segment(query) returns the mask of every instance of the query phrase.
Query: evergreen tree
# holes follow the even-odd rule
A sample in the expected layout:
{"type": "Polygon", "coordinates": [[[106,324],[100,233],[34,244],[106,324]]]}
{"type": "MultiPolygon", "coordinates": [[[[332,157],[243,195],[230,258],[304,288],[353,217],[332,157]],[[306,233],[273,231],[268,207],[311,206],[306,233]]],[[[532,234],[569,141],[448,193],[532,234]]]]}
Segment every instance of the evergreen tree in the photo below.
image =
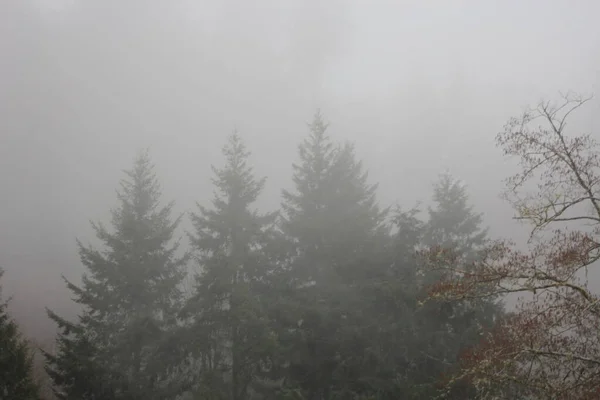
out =
{"type": "Polygon", "coordinates": [[[288,279],[293,289],[286,301],[285,310],[280,319],[280,340],[287,357],[286,385],[291,389],[298,388],[307,399],[327,399],[339,396],[350,398],[361,384],[356,379],[362,359],[361,349],[365,338],[358,333],[359,327],[364,321],[358,312],[360,301],[357,283],[368,274],[368,264],[373,254],[385,215],[377,206],[375,193],[377,186],[369,184],[361,163],[357,161],[351,144],[336,146],[326,133],[327,125],[318,111],[309,127],[311,133],[299,146],[300,163],[293,165],[295,192],[284,191],[282,207],[284,212],[282,227],[291,244],[288,279]]]}
{"type": "Polygon", "coordinates": [[[417,345],[420,333],[417,329],[416,311],[419,293],[418,261],[416,254],[422,240],[424,225],[418,216],[420,210],[416,207],[407,211],[398,208],[392,220],[394,231],[388,242],[389,248],[381,250],[384,262],[380,273],[368,280],[364,286],[366,291],[363,297],[365,301],[364,313],[370,316],[371,329],[365,329],[363,334],[369,338],[371,352],[373,359],[371,368],[365,368],[362,374],[370,379],[378,399],[430,399],[422,395],[423,390],[415,369],[419,360],[423,357],[417,345]]]}
{"type": "MultiPolygon", "coordinates": [[[[374,354],[374,368],[363,370],[363,379],[367,377],[373,381],[373,387],[379,388],[378,398],[429,399],[438,395],[437,387],[444,373],[459,367],[459,353],[478,342],[481,328],[489,328],[502,309],[493,301],[465,301],[460,303],[438,302],[431,301],[421,304],[419,300],[424,300],[429,286],[439,280],[440,276],[430,271],[424,274],[419,265],[418,250],[430,246],[441,246],[456,253],[465,265],[474,262],[486,243],[486,230],[481,228],[482,216],[474,212],[464,186],[447,174],[435,183],[433,196],[434,206],[429,208],[429,219],[423,222],[419,217],[420,211],[417,207],[407,211],[398,210],[393,220],[395,230],[388,255],[390,262],[388,267],[383,266],[382,272],[364,286],[368,290],[365,312],[372,317],[373,324],[378,328],[363,332],[371,337],[372,348],[383,350],[374,354]]],[[[472,393],[468,385],[460,385],[453,388],[452,397],[457,399],[468,398],[472,393]]]]}
{"type": "Polygon", "coordinates": [[[446,172],[442,174],[434,185],[433,199],[435,207],[429,207],[429,218],[425,235],[425,244],[429,246],[439,246],[443,248],[450,249],[467,263],[474,261],[478,258],[478,253],[486,243],[487,237],[487,229],[480,227],[483,221],[482,214],[475,212],[473,206],[469,204],[469,197],[465,186],[446,172]]]}
{"type": "Polygon", "coordinates": [[[282,208],[284,213],[283,230],[295,246],[294,254],[298,260],[303,259],[301,269],[296,262],[296,272],[299,278],[305,278],[303,283],[325,281],[335,268],[341,268],[362,255],[362,251],[367,244],[372,244],[372,238],[381,228],[386,212],[379,209],[376,200],[377,185],[368,184],[368,174],[356,158],[353,145],[346,142],[343,146],[335,145],[327,134],[328,125],[324,121],[321,113],[317,112],[309,126],[310,134],[299,146],[300,163],[293,165],[293,180],[295,192],[284,190],[282,208]]]}
{"type": "MultiPolygon", "coordinates": [[[[439,376],[458,365],[460,352],[478,343],[482,329],[489,329],[502,313],[502,306],[494,299],[475,299],[458,302],[429,301],[418,310],[419,328],[421,341],[418,345],[427,356],[421,363],[421,375],[439,376]]],[[[423,240],[425,247],[438,246],[453,253],[457,257],[457,261],[467,269],[476,268],[476,263],[487,242],[487,229],[480,227],[483,221],[482,214],[476,213],[470,204],[466,187],[448,173],[444,173],[434,185],[433,200],[435,206],[429,208],[429,219],[425,226],[423,240]]],[[[442,277],[435,272],[429,271],[423,278],[420,284],[423,291],[442,277]]],[[[454,390],[453,398],[463,398],[472,392],[464,385],[454,390]]]]}
{"type": "MultiPolygon", "coordinates": [[[[450,251],[457,257],[457,262],[464,266],[467,271],[476,268],[476,262],[481,259],[485,247],[489,242],[487,235],[488,229],[482,227],[483,215],[474,211],[474,207],[470,204],[467,187],[447,173],[440,175],[439,180],[435,183],[433,196],[434,206],[429,208],[429,219],[425,227],[424,238],[424,246],[437,246],[450,251]]],[[[478,304],[488,311],[477,314],[481,318],[485,318],[480,322],[491,325],[497,313],[502,308],[493,300],[478,304]]],[[[438,279],[436,275],[429,273],[429,277],[423,282],[427,285],[433,279],[438,279]]]]}
{"type": "Polygon", "coordinates": [[[100,224],[92,224],[98,238],[106,246],[102,251],[78,242],[80,258],[87,270],[80,287],[64,279],[75,296],[75,301],[82,306],[82,313],[76,322],[67,321],[49,310],[49,316],[60,326],[57,355],[46,354],[48,371],[54,381],[58,398],[71,400],[100,399],[164,399],[167,377],[165,369],[169,354],[168,336],[175,326],[175,317],[180,297],[178,286],[182,278],[187,256],[177,256],[178,243],[173,241],[173,236],[181,218],[170,219],[173,202],[165,206],[160,205],[160,187],[148,154],[144,152],[137,157],[132,169],[125,172],[127,177],[121,181],[121,189],[118,193],[119,206],[112,211],[112,232],[100,224]]]}
{"type": "MultiPolygon", "coordinates": [[[[332,227],[325,222],[329,216],[325,207],[329,186],[332,181],[332,176],[337,150],[334,144],[326,133],[327,126],[318,110],[309,128],[311,133],[303,141],[298,148],[301,164],[293,164],[294,173],[292,177],[296,192],[284,190],[282,208],[284,216],[282,226],[283,230],[291,241],[294,249],[292,255],[297,260],[299,256],[325,251],[325,240],[329,236],[325,230],[332,227]]],[[[320,265],[316,264],[305,263],[303,270],[296,268],[296,274],[297,284],[303,284],[319,278],[320,265]]]]}
{"type": "Polygon", "coordinates": [[[201,367],[200,381],[206,390],[198,393],[199,398],[208,398],[238,400],[246,399],[256,391],[256,383],[267,363],[267,356],[271,354],[274,342],[265,313],[262,295],[267,277],[272,272],[273,262],[265,251],[273,237],[276,213],[262,214],[251,208],[262,191],[265,183],[265,178],[255,179],[252,167],[247,165],[249,153],[238,134],[234,132],[222,150],[227,164],[221,169],[213,167],[215,176],[213,182],[217,189],[211,209],[198,205],[199,212],[191,215],[195,231],[190,237],[192,245],[196,252],[201,271],[196,280],[195,294],[188,303],[182,315],[193,319],[189,331],[193,338],[193,355],[200,359],[201,367]]]}
{"type": "MultiPolygon", "coordinates": [[[[0,400],[10,400],[14,399],[23,400],[32,400],[39,399],[38,387],[33,376],[33,364],[31,351],[26,340],[22,337],[17,325],[13,319],[7,314],[7,303],[3,301],[0,305],[0,400]]],[[[4,272],[0,267],[0,279],[4,272]]]]}

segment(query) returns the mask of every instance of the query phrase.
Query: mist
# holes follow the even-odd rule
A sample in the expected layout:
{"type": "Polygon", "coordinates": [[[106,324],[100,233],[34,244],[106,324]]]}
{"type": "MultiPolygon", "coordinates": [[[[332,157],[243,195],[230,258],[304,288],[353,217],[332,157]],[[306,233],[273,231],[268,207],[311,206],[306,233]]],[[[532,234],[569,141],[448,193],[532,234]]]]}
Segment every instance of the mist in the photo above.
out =
{"type": "MultiPolygon", "coordinates": [[[[526,229],[510,219],[515,212],[499,197],[504,179],[518,167],[495,146],[495,137],[509,117],[519,114],[527,106],[569,90],[592,95],[600,82],[600,3],[591,0],[578,2],[558,1],[367,1],[351,0],[191,1],[139,1],[11,0],[0,3],[0,188],[0,264],[6,269],[5,292],[14,297],[11,306],[27,334],[53,331],[55,325],[46,318],[45,306],[70,315],[77,311],[60,275],[78,282],[84,270],[77,255],[76,240],[95,243],[90,221],[107,221],[121,174],[140,150],[148,148],[162,185],[165,200],[176,200],[175,213],[193,211],[196,202],[208,203],[212,196],[210,165],[221,165],[221,149],[226,137],[236,129],[248,145],[256,174],[269,178],[258,205],[265,211],[279,208],[282,189],[291,188],[292,163],[315,110],[321,109],[334,139],[353,141],[372,182],[377,182],[380,205],[410,207],[419,201],[429,202],[432,182],[446,169],[467,184],[472,201],[493,236],[526,239],[526,229]]],[[[594,98],[569,128],[598,135],[600,104],[594,98]]],[[[185,221],[178,233],[181,237],[191,226],[185,221]]]]}

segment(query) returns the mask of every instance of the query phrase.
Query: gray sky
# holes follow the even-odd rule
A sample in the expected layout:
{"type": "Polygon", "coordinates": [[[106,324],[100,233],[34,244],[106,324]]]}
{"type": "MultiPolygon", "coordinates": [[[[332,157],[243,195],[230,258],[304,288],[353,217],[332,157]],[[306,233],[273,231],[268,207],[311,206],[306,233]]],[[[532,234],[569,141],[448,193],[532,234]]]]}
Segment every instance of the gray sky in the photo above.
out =
{"type": "MultiPolygon", "coordinates": [[[[273,0],[269,1],[197,0],[149,1],[8,0],[0,2],[0,183],[0,264],[6,268],[6,292],[15,293],[15,306],[42,317],[45,305],[64,311],[71,308],[59,274],[75,279],[83,272],[76,255],[75,238],[93,240],[88,220],[106,219],[122,169],[129,167],[136,151],[149,145],[164,187],[165,199],[176,199],[178,210],[187,210],[211,197],[210,164],[219,162],[224,137],[236,127],[250,145],[258,174],[270,177],[262,203],[265,208],[278,207],[280,189],[290,186],[290,165],[314,111],[320,106],[330,122],[334,138],[353,140],[374,181],[380,182],[381,203],[409,205],[429,198],[431,181],[446,168],[468,183],[476,205],[496,235],[516,235],[509,207],[498,200],[502,180],[513,170],[494,146],[494,137],[508,117],[519,113],[525,106],[567,90],[592,93],[600,82],[600,3],[596,1],[493,1],[273,0]]],[[[596,99],[579,115],[575,127],[598,133],[600,106],[596,99]]],[[[33,321],[26,329],[39,329],[45,322],[33,321]]]]}

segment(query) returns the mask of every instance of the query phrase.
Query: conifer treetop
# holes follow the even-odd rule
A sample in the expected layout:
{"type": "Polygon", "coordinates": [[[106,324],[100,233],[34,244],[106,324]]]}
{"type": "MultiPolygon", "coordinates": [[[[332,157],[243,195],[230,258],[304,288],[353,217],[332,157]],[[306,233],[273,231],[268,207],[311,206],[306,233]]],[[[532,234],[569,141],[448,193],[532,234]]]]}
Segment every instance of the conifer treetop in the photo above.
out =
{"type": "MultiPolygon", "coordinates": [[[[32,355],[28,343],[22,335],[16,323],[9,315],[7,311],[8,301],[4,301],[1,296],[2,292],[2,286],[0,283],[0,399],[39,400],[39,388],[35,381],[33,374],[33,366],[32,355]]],[[[5,271],[0,267],[0,281],[5,271]]]]}
{"type": "Polygon", "coordinates": [[[433,197],[434,207],[428,207],[429,219],[427,230],[427,245],[433,245],[451,249],[458,254],[466,255],[481,248],[486,242],[488,229],[481,226],[483,222],[483,214],[475,212],[474,207],[470,203],[466,185],[446,171],[440,175],[438,179],[433,185],[433,197]]]}

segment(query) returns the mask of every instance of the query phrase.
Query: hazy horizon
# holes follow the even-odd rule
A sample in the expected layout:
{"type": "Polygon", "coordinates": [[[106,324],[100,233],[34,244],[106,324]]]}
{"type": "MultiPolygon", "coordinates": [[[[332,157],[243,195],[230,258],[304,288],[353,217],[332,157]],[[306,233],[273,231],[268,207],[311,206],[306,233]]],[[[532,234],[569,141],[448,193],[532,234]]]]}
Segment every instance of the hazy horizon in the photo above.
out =
{"type": "MultiPolygon", "coordinates": [[[[0,265],[6,270],[5,293],[14,296],[13,307],[32,316],[23,325],[28,333],[53,325],[45,319],[44,306],[64,311],[73,309],[60,274],[77,280],[83,271],[76,252],[75,238],[94,242],[89,220],[106,220],[120,178],[140,149],[149,148],[163,187],[164,201],[175,200],[177,212],[192,210],[196,202],[208,202],[212,194],[210,165],[222,163],[220,150],[226,136],[236,128],[247,142],[257,174],[269,177],[260,204],[266,209],[278,208],[281,190],[290,187],[291,165],[314,112],[321,108],[335,140],[352,140],[373,181],[380,184],[380,203],[411,207],[417,200],[429,201],[432,180],[446,169],[467,183],[475,206],[495,236],[522,237],[522,229],[511,220],[512,209],[498,198],[502,182],[514,169],[493,142],[506,120],[542,99],[555,100],[561,90],[592,94],[600,82],[600,3],[593,1],[502,1],[292,1],[128,1],[23,0],[3,2],[0,6],[0,45],[3,55],[0,100],[0,187],[0,265]]],[[[600,102],[595,98],[577,117],[570,129],[599,134],[600,102]]]]}

